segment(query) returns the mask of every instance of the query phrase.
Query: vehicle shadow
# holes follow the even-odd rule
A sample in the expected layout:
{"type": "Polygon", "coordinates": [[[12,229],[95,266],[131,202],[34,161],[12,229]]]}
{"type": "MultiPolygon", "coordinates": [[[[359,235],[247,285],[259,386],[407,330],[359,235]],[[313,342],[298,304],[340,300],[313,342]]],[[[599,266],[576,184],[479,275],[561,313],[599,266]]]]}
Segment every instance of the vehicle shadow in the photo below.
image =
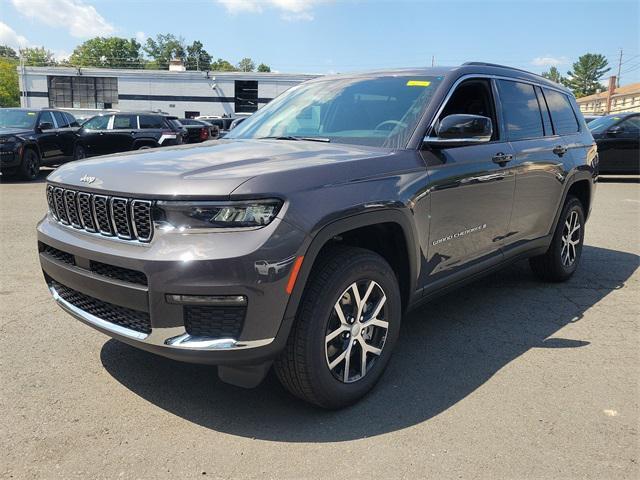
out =
{"type": "Polygon", "coordinates": [[[582,318],[584,312],[614,290],[620,289],[640,264],[640,256],[585,245],[580,269],[569,282],[562,284],[543,284],[534,278],[525,262],[518,263],[489,277],[450,293],[405,316],[398,345],[386,373],[373,391],[358,404],[340,411],[325,411],[311,407],[287,394],[272,374],[257,389],[245,390],[224,384],[217,379],[215,368],[175,362],[147,353],[113,340],[106,341],[101,352],[101,361],[108,372],[124,386],[155,405],[196,424],[218,431],[251,438],[292,442],[330,442],[351,440],[395,431],[426,421],[465,398],[506,365],[532,348],[581,348],[590,342],[553,336],[563,327],[582,318]]]}
{"type": "Polygon", "coordinates": [[[17,175],[13,176],[0,175],[0,184],[31,184],[44,183],[47,177],[53,170],[53,168],[42,167],[44,168],[41,168],[37,178],[33,180],[25,180],[18,176],[17,175]]]}

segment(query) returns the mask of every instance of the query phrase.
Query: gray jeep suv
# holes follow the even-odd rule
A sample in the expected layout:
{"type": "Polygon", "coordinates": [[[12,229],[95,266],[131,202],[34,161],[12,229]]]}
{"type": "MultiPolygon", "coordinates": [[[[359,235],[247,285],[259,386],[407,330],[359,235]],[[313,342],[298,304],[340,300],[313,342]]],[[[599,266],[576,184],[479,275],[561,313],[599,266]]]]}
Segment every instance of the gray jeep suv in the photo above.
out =
{"type": "Polygon", "coordinates": [[[37,227],[40,259],[47,285],[58,304],[77,319],[125,343],[176,360],[217,365],[221,380],[248,388],[258,384],[272,366],[285,387],[300,398],[325,408],[338,408],[357,401],[372,388],[385,369],[398,338],[402,314],[442,292],[519,259],[527,258],[540,279],[563,282],[573,274],[580,260],[586,220],[593,201],[597,172],[597,148],[568,89],[520,69],[470,62],[459,67],[401,70],[319,78],[292,88],[252,116],[219,142],[115,155],[63,165],[49,176],[46,189],[49,211],[37,227]]]}

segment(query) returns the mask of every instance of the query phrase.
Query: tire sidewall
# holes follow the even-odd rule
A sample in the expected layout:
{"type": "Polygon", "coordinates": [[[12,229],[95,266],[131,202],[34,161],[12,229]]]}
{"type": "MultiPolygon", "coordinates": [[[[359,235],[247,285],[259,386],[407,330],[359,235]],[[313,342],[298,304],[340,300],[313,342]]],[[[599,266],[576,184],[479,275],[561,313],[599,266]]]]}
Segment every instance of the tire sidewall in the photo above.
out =
{"type": "Polygon", "coordinates": [[[559,272],[566,278],[570,277],[576,270],[580,260],[583,246],[585,229],[585,222],[584,211],[581,202],[573,196],[566,204],[559,222],[557,228],[554,238],[553,253],[554,251],[554,260],[559,272]],[[565,224],[570,215],[574,211],[578,213],[580,225],[579,233],[580,235],[579,243],[576,247],[576,257],[574,262],[568,266],[563,265],[561,256],[562,246],[562,236],[565,224]]]}
{"type": "Polygon", "coordinates": [[[74,156],[74,160],[81,160],[86,158],[86,151],[82,145],[77,145],[75,149],[74,156]],[[81,152],[82,156],[79,156],[81,152]]]}
{"type": "Polygon", "coordinates": [[[21,173],[24,178],[28,180],[33,180],[37,178],[39,173],[40,165],[40,159],[38,154],[33,148],[29,148],[25,150],[21,167],[21,173]],[[29,164],[33,162],[35,163],[35,174],[31,173],[29,164]]]}
{"type": "Polygon", "coordinates": [[[326,295],[314,304],[311,313],[313,321],[305,350],[308,356],[307,363],[310,367],[310,376],[317,394],[325,398],[328,406],[343,406],[355,402],[372,388],[382,374],[389,360],[399,335],[401,316],[401,298],[396,278],[392,270],[380,256],[372,255],[364,255],[353,262],[343,265],[343,268],[331,276],[324,289],[326,295]],[[386,302],[389,326],[384,346],[382,352],[364,378],[351,383],[344,383],[335,378],[326,363],[325,340],[327,324],[335,304],[346,289],[353,283],[360,280],[373,280],[381,286],[387,298],[386,302]],[[339,399],[339,404],[334,403],[339,399]]]}

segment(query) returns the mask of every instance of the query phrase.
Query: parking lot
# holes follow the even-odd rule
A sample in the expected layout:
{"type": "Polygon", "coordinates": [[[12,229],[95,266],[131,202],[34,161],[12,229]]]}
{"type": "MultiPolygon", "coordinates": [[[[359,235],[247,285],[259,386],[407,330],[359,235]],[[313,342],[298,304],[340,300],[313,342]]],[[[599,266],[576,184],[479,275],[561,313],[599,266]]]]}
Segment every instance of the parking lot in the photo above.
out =
{"type": "Polygon", "coordinates": [[[358,405],[338,412],[320,411],[290,397],[272,377],[255,390],[244,390],[221,383],[210,367],[176,363],[123,345],[79,323],[54,305],[43,282],[36,253],[35,224],[45,211],[44,171],[37,183],[8,182],[0,185],[0,319],[1,438],[0,469],[3,478],[408,478],[584,478],[603,479],[638,478],[639,361],[640,237],[640,186],[634,181],[600,182],[578,273],[566,284],[548,285],[536,281],[524,262],[442,297],[405,318],[395,356],[378,387],[358,405]]]}

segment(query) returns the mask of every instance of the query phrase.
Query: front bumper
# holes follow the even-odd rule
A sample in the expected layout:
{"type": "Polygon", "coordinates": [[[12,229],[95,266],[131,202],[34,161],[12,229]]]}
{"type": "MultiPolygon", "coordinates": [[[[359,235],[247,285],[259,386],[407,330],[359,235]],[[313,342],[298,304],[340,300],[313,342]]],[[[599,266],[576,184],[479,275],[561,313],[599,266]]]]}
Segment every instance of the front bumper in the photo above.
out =
{"type": "Polygon", "coordinates": [[[21,159],[21,152],[22,148],[14,144],[0,144],[0,168],[4,169],[16,167],[20,165],[21,159]]]}
{"type": "Polygon", "coordinates": [[[40,262],[50,291],[57,303],[75,318],[112,337],[142,349],[180,361],[220,365],[256,365],[273,359],[284,346],[292,319],[285,319],[284,315],[289,297],[284,289],[295,258],[304,241],[304,233],[278,218],[262,229],[241,232],[190,234],[157,231],[152,242],[146,244],[104,237],[61,225],[48,215],[38,224],[38,234],[40,262]],[[195,335],[189,331],[188,306],[167,301],[167,295],[244,296],[247,300],[239,334],[234,337],[195,335]],[[115,278],[93,268],[94,264],[140,273],[147,282],[139,282],[134,278],[115,278]],[[133,312],[139,318],[148,319],[148,328],[139,328],[118,320],[122,311],[133,312]],[[279,265],[279,269],[265,269],[265,263],[279,265]],[[58,290],[75,292],[71,297],[58,290]],[[59,255],[51,255],[51,246],[59,255]]]}

